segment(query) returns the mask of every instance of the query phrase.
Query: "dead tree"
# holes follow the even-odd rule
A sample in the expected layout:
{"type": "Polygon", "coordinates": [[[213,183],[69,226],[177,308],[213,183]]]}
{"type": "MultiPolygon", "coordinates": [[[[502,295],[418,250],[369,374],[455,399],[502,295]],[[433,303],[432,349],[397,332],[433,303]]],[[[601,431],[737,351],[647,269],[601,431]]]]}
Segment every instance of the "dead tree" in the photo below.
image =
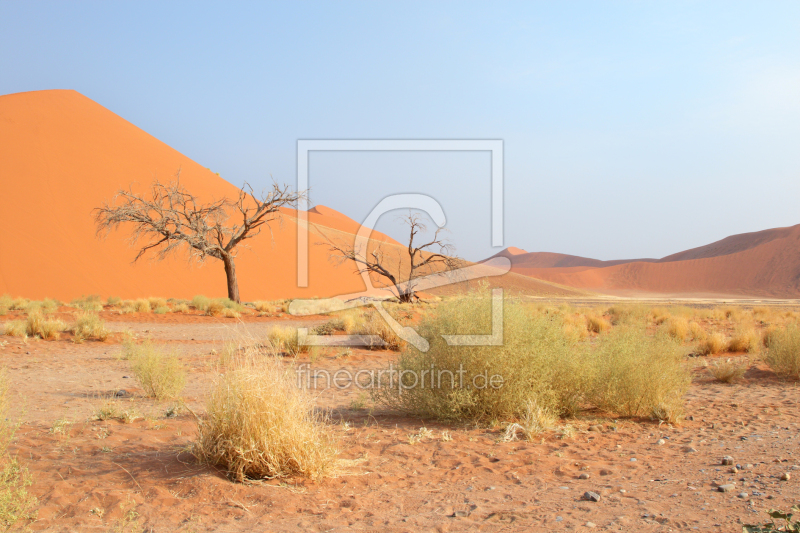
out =
{"type": "Polygon", "coordinates": [[[431,240],[422,245],[415,245],[414,241],[418,234],[427,232],[427,227],[418,213],[411,213],[401,218],[409,227],[410,232],[407,249],[408,265],[404,265],[404,253],[389,254],[382,243],[375,244],[371,251],[365,250],[361,254],[352,244],[325,238],[331,254],[331,258],[341,263],[352,261],[356,267],[356,273],[362,274],[367,273],[376,274],[389,282],[387,287],[401,302],[408,303],[418,299],[415,288],[417,279],[430,273],[453,270],[460,265],[460,260],[453,255],[454,247],[439,236],[445,229],[437,228],[431,240]],[[393,268],[390,255],[397,257],[397,269],[393,268]],[[408,269],[408,275],[403,281],[401,272],[408,269]]]}
{"type": "Polygon", "coordinates": [[[287,185],[280,186],[276,183],[257,198],[247,183],[240,189],[236,201],[226,198],[201,205],[196,196],[189,192],[180,184],[180,170],[175,180],[167,184],[155,180],[146,196],[138,194],[131,189],[118,191],[111,201],[96,209],[95,218],[98,237],[104,237],[124,224],[133,227],[129,241],[132,246],[141,246],[134,263],[151,249],[155,251],[156,259],[162,260],[181,248],[188,253],[190,262],[194,260],[202,263],[208,256],[223,261],[227,282],[228,298],[238,303],[240,299],[235,263],[237,247],[242,241],[258,236],[263,228],[279,217],[281,207],[295,205],[306,193],[291,191],[287,185]]]}

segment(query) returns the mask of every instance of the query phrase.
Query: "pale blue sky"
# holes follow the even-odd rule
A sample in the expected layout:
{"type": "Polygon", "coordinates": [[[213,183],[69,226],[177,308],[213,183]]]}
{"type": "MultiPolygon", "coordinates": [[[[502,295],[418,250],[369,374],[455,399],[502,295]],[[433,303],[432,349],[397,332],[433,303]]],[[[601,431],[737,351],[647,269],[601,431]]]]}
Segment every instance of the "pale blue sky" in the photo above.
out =
{"type": "MultiPolygon", "coordinates": [[[[733,234],[800,222],[800,2],[416,2],[157,3],[0,1],[0,94],[65,87],[81,92],[233,182],[295,181],[296,139],[410,138],[415,139],[503,139],[505,143],[505,243],[534,251],[553,251],[600,258],[659,257],[733,234]]],[[[491,254],[487,154],[316,154],[311,158],[312,202],[328,205],[358,219],[363,218],[384,195],[400,192],[430,193],[439,200],[448,216],[451,236],[462,256],[475,260],[491,254]]],[[[378,227],[400,237],[394,217],[386,216],[378,227]]]]}

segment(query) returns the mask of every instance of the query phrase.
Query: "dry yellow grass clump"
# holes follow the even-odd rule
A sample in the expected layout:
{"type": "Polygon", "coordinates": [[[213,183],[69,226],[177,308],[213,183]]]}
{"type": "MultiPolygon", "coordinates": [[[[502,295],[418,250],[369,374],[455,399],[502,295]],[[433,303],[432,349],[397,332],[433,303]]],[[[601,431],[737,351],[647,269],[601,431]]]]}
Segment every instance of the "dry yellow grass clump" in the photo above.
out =
{"type": "Polygon", "coordinates": [[[749,367],[749,360],[745,359],[733,359],[729,358],[725,360],[718,360],[708,364],[707,369],[716,380],[725,383],[732,383],[742,378],[749,367]]]}
{"type": "Polygon", "coordinates": [[[729,342],[727,348],[728,352],[756,352],[761,344],[761,338],[755,330],[751,328],[747,329],[738,329],[729,342]]]}
{"type": "Polygon", "coordinates": [[[5,324],[3,334],[16,337],[37,337],[46,340],[59,340],[61,332],[65,331],[66,327],[62,321],[46,318],[39,309],[30,312],[25,320],[18,320],[10,321],[5,324]]]}
{"type": "Polygon", "coordinates": [[[664,327],[668,335],[679,341],[684,341],[689,337],[691,330],[689,323],[685,318],[679,317],[673,317],[666,321],[664,327]]]}
{"type": "Polygon", "coordinates": [[[586,319],[587,329],[592,332],[600,334],[608,332],[611,328],[611,323],[606,320],[602,317],[594,314],[587,314],[586,319]]]}
{"type": "Polygon", "coordinates": [[[795,379],[800,379],[800,328],[795,324],[789,324],[787,327],[774,330],[765,338],[768,347],[764,360],[775,372],[784,377],[795,379]]]}
{"type": "Polygon", "coordinates": [[[715,332],[709,335],[708,335],[706,339],[700,343],[699,348],[700,354],[709,355],[717,354],[723,351],[727,348],[728,344],[724,335],[719,332],[715,332]]]}
{"type": "Polygon", "coordinates": [[[74,336],[74,342],[82,342],[87,339],[105,341],[111,333],[106,327],[104,323],[100,318],[98,314],[90,311],[77,312],[75,318],[75,322],[70,328],[74,336]]]}
{"type": "Polygon", "coordinates": [[[273,326],[270,330],[267,338],[273,353],[278,354],[285,354],[291,356],[295,356],[300,353],[308,350],[308,346],[301,346],[298,341],[298,330],[294,327],[273,326]]]}
{"type": "Polygon", "coordinates": [[[132,370],[136,378],[149,397],[161,400],[177,397],[184,388],[186,381],[186,372],[176,352],[162,350],[149,340],[145,341],[138,345],[133,342],[126,342],[124,346],[124,357],[130,361],[132,370]]]}
{"type": "Polygon", "coordinates": [[[316,480],[332,474],[336,465],[336,444],[326,425],[326,419],[316,412],[311,397],[296,386],[295,374],[290,367],[284,367],[272,357],[250,350],[229,367],[227,372],[219,376],[213,385],[207,402],[205,415],[198,417],[198,436],[193,445],[193,452],[199,460],[226,469],[230,479],[241,482],[251,479],[270,479],[298,475],[316,480]]]}

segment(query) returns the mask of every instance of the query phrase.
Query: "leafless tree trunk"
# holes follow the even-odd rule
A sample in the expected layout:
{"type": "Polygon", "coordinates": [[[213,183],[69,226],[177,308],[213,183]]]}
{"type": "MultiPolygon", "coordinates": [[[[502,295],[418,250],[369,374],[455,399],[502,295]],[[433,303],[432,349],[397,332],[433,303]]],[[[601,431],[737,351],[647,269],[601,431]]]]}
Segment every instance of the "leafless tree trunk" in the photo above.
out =
{"type": "Polygon", "coordinates": [[[132,227],[130,242],[132,246],[141,246],[134,262],[153,248],[159,261],[181,248],[187,252],[190,260],[202,262],[209,256],[223,261],[226,275],[228,298],[236,302],[240,301],[235,265],[238,244],[259,235],[263,226],[269,227],[269,223],[280,216],[280,207],[294,206],[306,193],[291,191],[287,185],[281,186],[275,183],[257,198],[247,183],[241,188],[237,200],[224,199],[202,204],[180,184],[180,170],[175,181],[165,184],[155,180],[147,196],[134,193],[131,189],[119,191],[111,201],[96,209],[95,218],[98,236],[103,236],[125,224],[132,227]]]}
{"type": "Polygon", "coordinates": [[[401,219],[409,226],[410,233],[407,247],[408,265],[408,276],[404,282],[401,278],[403,260],[398,253],[397,272],[392,268],[390,259],[382,243],[377,244],[372,251],[364,250],[363,254],[356,250],[352,244],[326,238],[332,258],[340,262],[354,261],[358,274],[368,273],[376,274],[389,282],[387,288],[403,303],[413,302],[417,298],[415,280],[422,276],[437,270],[453,270],[459,266],[460,260],[453,255],[454,247],[441,238],[442,228],[437,228],[431,240],[425,244],[415,245],[414,241],[417,234],[426,232],[427,228],[419,214],[410,213],[401,219]]]}

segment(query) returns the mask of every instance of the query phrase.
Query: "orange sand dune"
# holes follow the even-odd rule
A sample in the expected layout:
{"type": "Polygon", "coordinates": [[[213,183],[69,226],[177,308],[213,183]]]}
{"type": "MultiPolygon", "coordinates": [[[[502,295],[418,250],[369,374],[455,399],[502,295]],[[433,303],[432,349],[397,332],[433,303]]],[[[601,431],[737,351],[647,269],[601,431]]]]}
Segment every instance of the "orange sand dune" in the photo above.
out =
{"type": "Polygon", "coordinates": [[[506,257],[510,259],[513,266],[520,268],[550,268],[573,267],[601,267],[638,261],[649,262],[653,262],[657,260],[653,259],[639,259],[604,261],[565,254],[545,252],[527,252],[521,249],[513,247],[509,247],[491,257],[506,257]]]}
{"type": "Polygon", "coordinates": [[[512,257],[512,271],[527,276],[581,289],[620,295],[655,294],[713,296],[750,296],[780,298],[800,298],[800,225],[784,228],[780,228],[732,236],[708,245],[668,256],[658,261],[639,261],[600,265],[573,266],[569,260],[530,262],[518,260],[536,254],[516,255],[512,257]]]}
{"type": "MultiPolygon", "coordinates": [[[[130,263],[137,252],[128,245],[123,232],[112,233],[105,241],[96,239],[92,211],[121,188],[134,184],[136,188],[146,187],[157,177],[163,181],[171,179],[180,167],[182,184],[205,200],[237,195],[236,187],[85,96],[70,90],[51,90],[0,96],[0,288],[0,292],[32,298],[54,297],[66,300],[85,294],[115,295],[125,298],[158,295],[187,298],[197,294],[225,296],[225,276],[221,263],[213,259],[201,266],[187,266],[185,257],[177,256],[161,263],[142,259],[135,266],[130,263]]],[[[273,241],[267,232],[247,243],[250,249],[240,249],[237,267],[241,293],[245,300],[268,299],[301,296],[328,296],[364,290],[363,282],[348,266],[334,267],[325,248],[313,244],[320,239],[310,236],[310,286],[304,290],[297,287],[295,211],[285,210],[282,224],[273,222],[273,241]]],[[[329,208],[320,205],[308,212],[312,230],[317,225],[352,233],[358,229],[358,223],[329,208]]],[[[386,236],[375,233],[374,238],[394,242],[386,236]]]]}

